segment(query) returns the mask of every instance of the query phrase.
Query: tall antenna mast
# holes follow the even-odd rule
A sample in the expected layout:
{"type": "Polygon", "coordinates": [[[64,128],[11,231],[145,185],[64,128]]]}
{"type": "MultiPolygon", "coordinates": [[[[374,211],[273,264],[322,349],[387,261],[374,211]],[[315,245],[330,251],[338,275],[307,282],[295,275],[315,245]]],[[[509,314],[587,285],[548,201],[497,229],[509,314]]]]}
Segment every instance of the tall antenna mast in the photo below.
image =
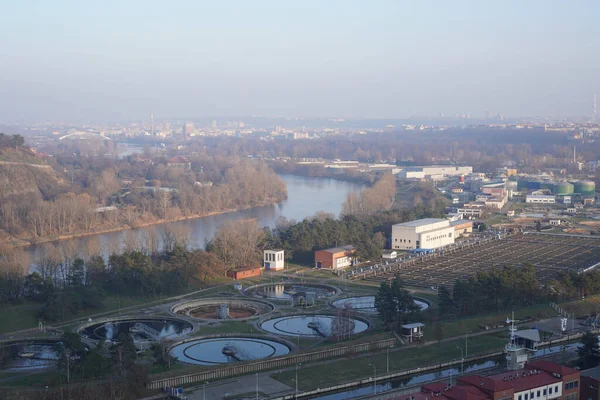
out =
{"type": "Polygon", "coordinates": [[[153,122],[154,117],[153,113],[150,113],[151,130],[151,136],[154,136],[154,120],[153,122]]]}
{"type": "Polygon", "coordinates": [[[598,95],[594,94],[593,99],[593,107],[592,120],[595,121],[596,121],[597,113],[597,96],[598,95]]]}

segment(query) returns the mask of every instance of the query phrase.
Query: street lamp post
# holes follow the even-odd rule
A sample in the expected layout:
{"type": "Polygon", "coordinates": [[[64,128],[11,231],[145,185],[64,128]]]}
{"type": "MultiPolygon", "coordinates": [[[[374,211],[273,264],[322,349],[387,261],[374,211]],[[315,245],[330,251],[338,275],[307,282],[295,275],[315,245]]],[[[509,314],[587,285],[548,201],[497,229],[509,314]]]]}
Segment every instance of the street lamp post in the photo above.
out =
{"type": "Polygon", "coordinates": [[[296,365],[295,372],[295,397],[297,400],[298,392],[298,368],[299,364],[300,366],[302,365],[301,363],[297,363],[296,365]]]}
{"type": "Polygon", "coordinates": [[[461,352],[461,375],[463,375],[464,371],[464,353],[462,348],[458,346],[456,346],[461,352]]]}
{"type": "Polygon", "coordinates": [[[375,365],[371,364],[368,364],[373,367],[374,372],[373,376],[374,374],[374,382],[373,386],[374,394],[376,394],[376,379],[377,381],[376,369],[375,365]]]}
{"type": "Polygon", "coordinates": [[[258,373],[256,373],[256,400],[260,399],[259,398],[259,388],[258,377],[258,373]]]}

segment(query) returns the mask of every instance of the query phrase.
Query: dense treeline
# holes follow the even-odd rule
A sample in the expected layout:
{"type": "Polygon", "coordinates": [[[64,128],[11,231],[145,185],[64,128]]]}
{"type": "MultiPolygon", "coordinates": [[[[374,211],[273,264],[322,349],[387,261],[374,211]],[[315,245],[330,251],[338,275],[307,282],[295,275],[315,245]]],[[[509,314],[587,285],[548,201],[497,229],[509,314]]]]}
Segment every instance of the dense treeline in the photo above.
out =
{"type": "Polygon", "coordinates": [[[5,269],[0,276],[0,303],[13,302],[27,299],[44,305],[38,316],[45,321],[61,320],[76,314],[80,311],[102,307],[105,296],[135,296],[151,298],[179,294],[197,285],[206,283],[216,276],[223,276],[227,268],[215,254],[200,250],[188,250],[175,243],[172,248],[160,253],[151,254],[137,250],[111,255],[107,264],[101,256],[96,255],[85,261],[79,258],[62,257],[58,258],[46,257],[40,260],[36,272],[25,274],[19,269],[5,269]]]}
{"type": "Polygon", "coordinates": [[[10,147],[14,149],[16,149],[23,146],[25,142],[24,137],[20,135],[5,135],[4,133],[0,133],[0,147],[10,147]]]}
{"type": "Polygon", "coordinates": [[[342,215],[353,215],[360,218],[364,218],[377,213],[391,208],[394,202],[396,191],[396,177],[390,173],[385,173],[372,187],[364,189],[357,193],[352,192],[348,194],[347,199],[342,208],[342,215]]]}
{"type": "MultiPolygon", "coordinates": [[[[420,165],[427,165],[451,162],[464,163],[474,166],[477,171],[486,172],[493,172],[505,162],[515,162],[525,172],[534,172],[543,168],[572,168],[572,145],[567,139],[570,135],[564,132],[548,131],[541,129],[510,129],[487,127],[474,127],[464,128],[456,127],[436,132],[389,132],[347,136],[331,136],[313,140],[295,140],[279,138],[275,140],[264,140],[250,136],[241,138],[223,137],[210,137],[196,138],[189,148],[200,149],[206,147],[213,150],[217,155],[234,156],[250,154],[267,158],[316,158],[354,160],[365,162],[390,162],[405,161],[420,165]]],[[[600,148],[600,144],[596,142],[588,145],[579,155],[583,160],[595,160],[600,148]]],[[[304,171],[315,176],[320,176],[324,168],[315,165],[303,167],[295,171],[304,171]]],[[[276,161],[281,168],[291,169],[276,161]]]]}
{"type": "Polygon", "coordinates": [[[483,310],[490,311],[502,311],[526,307],[550,301],[577,299],[586,296],[600,293],[600,272],[592,271],[581,275],[573,271],[560,273],[557,278],[544,285],[537,279],[535,267],[528,264],[521,268],[509,267],[497,268],[487,272],[480,272],[466,280],[456,280],[451,290],[443,286],[439,288],[439,309],[440,315],[449,318],[453,316],[467,316],[477,314],[483,310]]]}

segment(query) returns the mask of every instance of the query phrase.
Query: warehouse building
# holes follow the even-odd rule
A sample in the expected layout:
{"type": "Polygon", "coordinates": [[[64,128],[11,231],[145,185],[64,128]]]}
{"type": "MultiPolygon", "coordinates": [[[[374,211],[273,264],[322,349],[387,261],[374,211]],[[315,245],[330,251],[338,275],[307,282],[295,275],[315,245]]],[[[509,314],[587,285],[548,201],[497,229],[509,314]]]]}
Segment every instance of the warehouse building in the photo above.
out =
{"type": "Polygon", "coordinates": [[[403,169],[398,176],[404,179],[443,179],[444,177],[466,175],[471,174],[473,171],[472,167],[468,166],[421,166],[417,167],[408,167],[403,169]]]}
{"type": "Polygon", "coordinates": [[[552,204],[556,203],[556,197],[552,195],[527,195],[526,198],[526,203],[548,204],[552,204]]]}
{"type": "Polygon", "coordinates": [[[455,236],[454,234],[455,228],[451,226],[449,221],[445,219],[429,218],[409,222],[392,225],[392,249],[403,250],[426,249],[436,249],[454,243],[455,236]]]}

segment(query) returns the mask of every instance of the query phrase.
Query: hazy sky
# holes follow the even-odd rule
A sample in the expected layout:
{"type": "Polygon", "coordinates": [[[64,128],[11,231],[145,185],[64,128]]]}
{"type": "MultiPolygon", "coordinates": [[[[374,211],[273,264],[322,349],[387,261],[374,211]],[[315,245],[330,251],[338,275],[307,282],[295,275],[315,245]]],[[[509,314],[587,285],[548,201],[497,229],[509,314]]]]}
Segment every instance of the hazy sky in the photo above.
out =
{"type": "Polygon", "coordinates": [[[599,89],[600,55],[600,2],[596,0],[484,1],[318,0],[168,1],[134,0],[70,1],[0,0],[0,121],[29,120],[109,120],[146,118],[152,110],[157,118],[248,115],[287,116],[404,117],[417,115],[502,113],[508,115],[590,115],[593,91],[599,89]]]}

